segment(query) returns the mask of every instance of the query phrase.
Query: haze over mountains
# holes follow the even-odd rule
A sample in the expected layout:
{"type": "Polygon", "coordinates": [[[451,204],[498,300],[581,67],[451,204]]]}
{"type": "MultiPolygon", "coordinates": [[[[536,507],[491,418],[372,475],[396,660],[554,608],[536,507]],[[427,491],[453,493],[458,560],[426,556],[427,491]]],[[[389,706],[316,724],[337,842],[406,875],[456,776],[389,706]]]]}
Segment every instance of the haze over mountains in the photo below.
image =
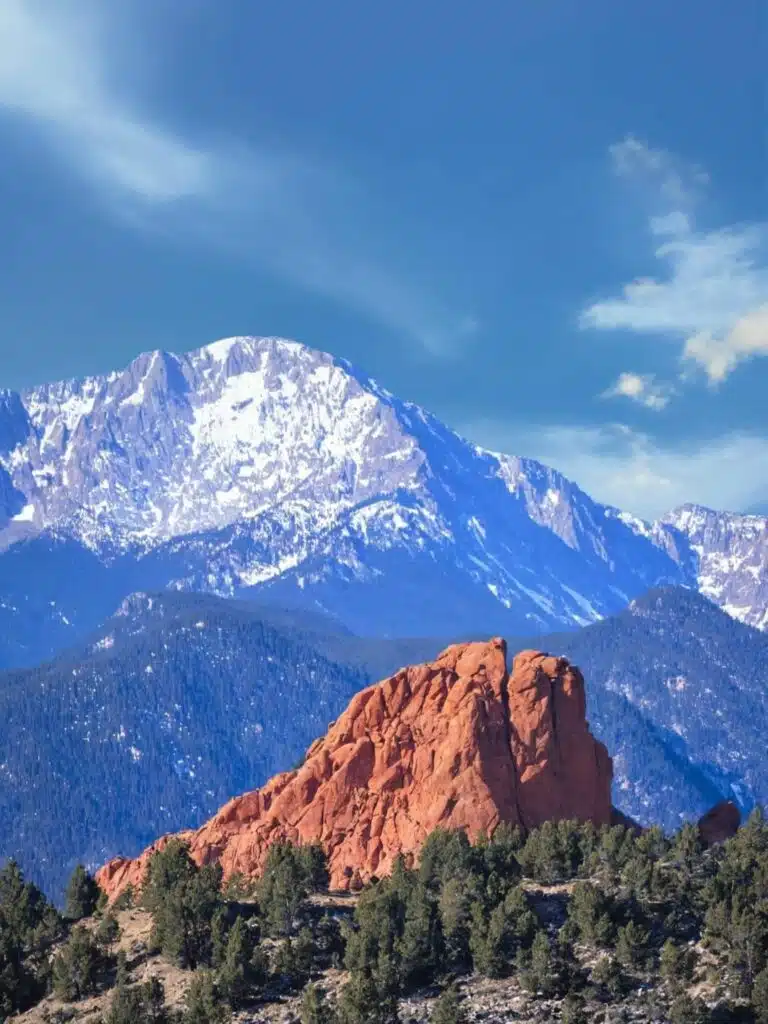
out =
{"type": "Polygon", "coordinates": [[[477,632],[523,634],[581,626],[619,610],[653,585],[676,584],[697,588],[735,617],[762,629],[768,622],[766,519],[684,506],[652,524],[594,501],[560,474],[534,461],[485,451],[459,437],[424,410],[398,399],[344,362],[290,341],[272,338],[233,338],[181,356],[158,352],[141,356],[122,372],[2,394],[0,407],[0,623],[4,639],[0,665],[30,665],[88,634],[130,593],[171,587],[230,596],[257,595],[264,601],[323,610],[360,635],[451,636],[477,632]]]}

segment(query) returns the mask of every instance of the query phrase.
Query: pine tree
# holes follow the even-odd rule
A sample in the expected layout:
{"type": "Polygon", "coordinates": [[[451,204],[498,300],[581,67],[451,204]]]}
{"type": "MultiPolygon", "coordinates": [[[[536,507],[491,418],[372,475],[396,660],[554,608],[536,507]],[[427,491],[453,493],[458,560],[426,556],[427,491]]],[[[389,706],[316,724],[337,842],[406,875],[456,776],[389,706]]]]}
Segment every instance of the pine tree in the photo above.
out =
{"type": "Polygon", "coordinates": [[[238,1008],[244,1004],[252,983],[250,967],[253,953],[253,944],[249,937],[248,930],[242,918],[238,917],[228,934],[218,976],[218,984],[220,992],[233,1008],[238,1008]]]}
{"type": "Polygon", "coordinates": [[[603,956],[597,963],[592,971],[592,980],[598,985],[611,997],[615,998],[623,993],[625,986],[625,981],[619,962],[613,956],[603,956]]]}
{"type": "Polygon", "coordinates": [[[103,1024],[168,1024],[168,1015],[165,1005],[165,995],[163,986],[159,979],[153,977],[141,985],[118,984],[114,990],[109,1012],[103,1024]]]}
{"type": "Polygon", "coordinates": [[[540,930],[536,934],[530,949],[524,953],[520,959],[520,964],[523,968],[520,975],[521,985],[530,991],[548,996],[553,994],[558,990],[560,983],[560,972],[554,957],[551,945],[545,931],[540,930]]]}
{"type": "Polygon", "coordinates": [[[397,945],[403,984],[407,986],[417,985],[430,977],[440,961],[442,954],[442,938],[436,903],[430,892],[424,883],[418,882],[411,890],[407,897],[403,933],[397,945]]]}
{"type": "Polygon", "coordinates": [[[561,1012],[561,1024],[587,1024],[587,1018],[583,996],[575,994],[568,994],[563,1002],[561,1012]]]}
{"type": "Polygon", "coordinates": [[[47,961],[44,955],[62,932],[62,920],[35,884],[26,882],[17,863],[10,859],[0,871],[0,1019],[13,1011],[27,1009],[40,995],[46,983],[47,961]]]}
{"type": "Polygon", "coordinates": [[[295,847],[288,843],[279,842],[272,845],[269,850],[264,870],[258,889],[259,906],[268,933],[273,936],[289,936],[299,909],[308,892],[307,867],[302,863],[295,847]]]}
{"type": "Polygon", "coordinates": [[[439,996],[434,1005],[430,1019],[431,1024],[467,1024],[468,1018],[463,1006],[460,994],[456,986],[452,984],[439,996]]]}
{"type": "Polygon", "coordinates": [[[472,904],[469,946],[475,970],[487,977],[495,978],[502,977],[506,970],[509,960],[509,930],[504,906],[496,906],[488,916],[486,909],[479,901],[472,904]]]}
{"type": "Polygon", "coordinates": [[[304,990],[300,1013],[301,1024],[335,1024],[336,1014],[328,1002],[323,991],[314,984],[310,984],[304,990]]]}
{"type": "Polygon", "coordinates": [[[369,971],[355,971],[342,990],[339,1008],[340,1024],[398,1024],[399,1018],[396,998],[390,993],[383,993],[369,971]]]}
{"type": "Polygon", "coordinates": [[[681,993],[670,1006],[669,1017],[671,1024],[700,1024],[707,1020],[707,1007],[698,999],[693,999],[685,993],[681,993]]]}
{"type": "Polygon", "coordinates": [[[99,953],[88,932],[84,927],[79,925],[74,927],[67,942],[53,961],[53,983],[56,994],[64,1001],[77,1001],[94,992],[97,972],[100,962],[99,953]]]}
{"type": "Polygon", "coordinates": [[[130,975],[128,966],[127,955],[123,950],[118,952],[116,959],[116,966],[115,983],[117,987],[123,987],[128,985],[130,979],[130,975]]]}
{"type": "Polygon", "coordinates": [[[445,954],[448,965],[452,967],[462,967],[468,963],[470,956],[469,941],[471,913],[471,895],[464,879],[452,878],[446,881],[440,892],[438,905],[445,949],[445,954]]]}
{"type": "Polygon", "coordinates": [[[299,847],[297,853],[298,860],[306,885],[311,892],[323,892],[328,889],[329,881],[329,874],[326,854],[319,843],[313,843],[299,847]]]}
{"type": "Polygon", "coordinates": [[[163,850],[154,854],[150,861],[147,880],[143,892],[143,904],[152,912],[153,926],[151,941],[154,948],[162,951],[166,957],[184,967],[194,968],[212,963],[213,943],[212,925],[221,906],[221,866],[209,865],[199,868],[190,858],[187,846],[177,840],[171,840],[163,850]]]}
{"type": "Polygon", "coordinates": [[[751,997],[751,1001],[757,1024],[768,1024],[768,967],[761,970],[756,976],[753,987],[751,997]]]}
{"type": "Polygon", "coordinates": [[[647,957],[649,936],[647,931],[633,921],[629,921],[627,925],[619,929],[616,947],[616,954],[619,961],[626,967],[637,967],[642,965],[647,957]]]}
{"type": "Polygon", "coordinates": [[[592,884],[585,882],[579,882],[574,887],[568,910],[569,919],[573,920],[581,938],[586,943],[599,947],[604,947],[610,943],[613,932],[608,903],[604,895],[592,884]]]}
{"type": "Polygon", "coordinates": [[[112,907],[115,912],[131,909],[135,901],[135,896],[133,886],[129,883],[118,895],[113,902],[112,907]]]}
{"type": "Polygon", "coordinates": [[[65,899],[65,917],[72,921],[79,921],[94,914],[100,894],[100,890],[94,879],[80,863],[75,867],[67,887],[65,899]]]}
{"type": "Polygon", "coordinates": [[[108,951],[118,940],[120,936],[120,928],[117,920],[114,914],[109,910],[102,918],[95,932],[96,940],[102,947],[108,951]]]}
{"type": "Polygon", "coordinates": [[[183,1016],[183,1024],[225,1024],[231,1017],[225,1003],[221,998],[216,988],[213,974],[210,970],[202,968],[195,971],[185,998],[185,1008],[183,1016]]]}
{"type": "Polygon", "coordinates": [[[678,946],[672,939],[668,938],[661,949],[659,966],[662,978],[673,987],[691,978],[692,973],[692,957],[678,946]]]}

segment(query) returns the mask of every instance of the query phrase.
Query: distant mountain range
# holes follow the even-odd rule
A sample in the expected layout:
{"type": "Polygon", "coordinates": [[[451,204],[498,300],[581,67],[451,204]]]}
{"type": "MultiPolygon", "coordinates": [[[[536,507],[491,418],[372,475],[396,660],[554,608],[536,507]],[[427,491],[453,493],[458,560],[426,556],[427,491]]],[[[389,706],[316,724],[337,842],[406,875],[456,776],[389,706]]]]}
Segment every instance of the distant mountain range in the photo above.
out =
{"type": "MultiPolygon", "coordinates": [[[[16,854],[30,875],[56,894],[76,861],[83,858],[95,866],[117,852],[132,855],[165,831],[200,824],[231,796],[264,783],[274,773],[291,768],[360,688],[406,664],[430,660],[452,639],[360,640],[318,614],[276,610],[210,596],[178,593],[134,595],[82,646],[39,668],[0,673],[0,857],[16,854]]],[[[768,676],[768,637],[732,619],[695,592],[674,588],[649,593],[616,616],[576,632],[531,638],[508,637],[510,652],[533,646],[570,657],[585,672],[589,725],[614,758],[614,804],[638,820],[675,828],[683,817],[695,818],[722,797],[734,798],[745,810],[755,801],[768,803],[768,772],[763,751],[768,722],[765,695],[768,676]]]]}
{"type": "Polygon", "coordinates": [[[140,357],[124,371],[0,396],[0,667],[32,665],[87,636],[132,592],[171,588],[319,610],[362,636],[462,635],[495,632],[511,635],[577,628],[614,613],[654,585],[683,585],[701,591],[737,619],[762,628],[768,623],[768,534],[765,519],[684,506],[652,524],[593,500],[559,473],[534,461],[485,451],[461,438],[425,411],[390,394],[347,363],[293,342],[272,338],[233,338],[181,356],[156,351],[140,357]]]}

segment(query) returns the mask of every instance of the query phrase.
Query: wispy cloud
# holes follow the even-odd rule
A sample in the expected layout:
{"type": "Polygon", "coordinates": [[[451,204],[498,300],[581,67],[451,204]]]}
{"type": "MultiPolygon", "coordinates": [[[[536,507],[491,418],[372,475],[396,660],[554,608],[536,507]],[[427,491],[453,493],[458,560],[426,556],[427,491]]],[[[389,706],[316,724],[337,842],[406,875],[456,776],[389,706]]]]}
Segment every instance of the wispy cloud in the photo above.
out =
{"type": "Polygon", "coordinates": [[[0,106],[31,119],[63,156],[82,172],[109,186],[126,192],[148,202],[167,202],[175,199],[209,194],[215,188],[216,160],[144,118],[119,98],[110,79],[106,27],[100,21],[96,5],[85,0],[4,0],[0,7],[0,106]]]}
{"type": "Polygon", "coordinates": [[[743,510],[765,499],[764,484],[768,467],[768,438],[739,432],[708,440],[674,445],[663,445],[644,433],[620,424],[597,426],[579,425],[528,427],[491,420],[480,420],[463,424],[462,434],[491,449],[535,458],[561,471],[596,499],[651,520],[682,504],[692,502],[719,509],[743,510]]]}
{"type": "Polygon", "coordinates": [[[667,406],[675,390],[670,385],[657,382],[655,376],[651,374],[643,375],[631,372],[622,372],[612,386],[602,393],[603,398],[625,397],[653,410],[661,410],[667,406]]]}
{"type": "Polygon", "coordinates": [[[697,230],[694,215],[708,179],[701,169],[684,167],[671,155],[631,138],[611,148],[615,171],[641,189],[649,206],[648,231],[657,240],[654,255],[661,273],[627,283],[618,295],[597,300],[582,312],[579,323],[584,329],[623,330],[666,338],[679,346],[681,360],[703,370],[712,386],[723,381],[738,364],[768,352],[768,224],[725,226],[715,230],[697,230]]]}
{"type": "Polygon", "coordinates": [[[72,169],[96,187],[111,212],[132,223],[227,248],[282,278],[352,308],[399,333],[433,354],[446,355],[475,332],[476,322],[402,278],[376,251],[370,239],[364,243],[344,226],[366,212],[355,184],[342,173],[301,155],[196,143],[158,122],[149,112],[130,102],[116,77],[121,47],[115,29],[106,16],[118,8],[95,0],[0,0],[0,111],[25,119],[72,169]]]}

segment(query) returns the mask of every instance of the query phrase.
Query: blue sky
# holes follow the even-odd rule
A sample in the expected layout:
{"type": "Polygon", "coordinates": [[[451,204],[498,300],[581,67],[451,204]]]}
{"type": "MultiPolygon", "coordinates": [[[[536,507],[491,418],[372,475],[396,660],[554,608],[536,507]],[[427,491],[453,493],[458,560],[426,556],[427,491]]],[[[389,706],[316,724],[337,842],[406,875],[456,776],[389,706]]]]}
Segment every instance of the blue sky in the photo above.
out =
{"type": "Polygon", "coordinates": [[[401,396],[416,400],[481,444],[550,461],[596,496],[650,516],[687,499],[741,510],[768,499],[768,157],[765,60],[768,18],[763,0],[645,0],[644,4],[566,0],[535,4],[336,0],[258,4],[250,0],[1,0],[0,7],[0,310],[0,386],[13,387],[116,368],[148,348],[183,350],[235,333],[282,334],[354,361],[401,396]]]}

